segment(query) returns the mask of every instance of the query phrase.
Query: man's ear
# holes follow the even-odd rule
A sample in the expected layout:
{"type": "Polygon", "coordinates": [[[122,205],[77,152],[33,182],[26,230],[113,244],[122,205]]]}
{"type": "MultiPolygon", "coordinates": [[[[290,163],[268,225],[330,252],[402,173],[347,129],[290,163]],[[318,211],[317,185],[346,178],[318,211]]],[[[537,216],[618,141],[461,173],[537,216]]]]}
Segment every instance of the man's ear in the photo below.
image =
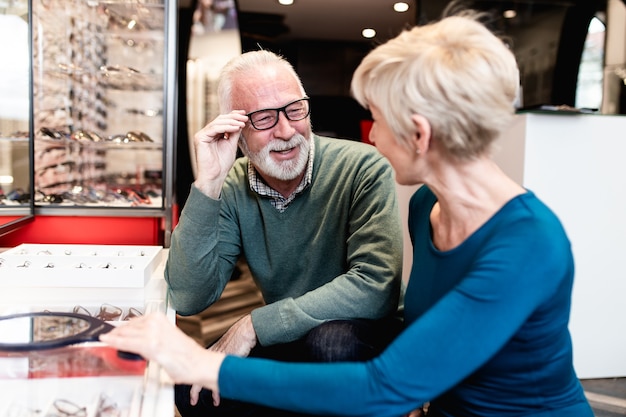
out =
{"type": "Polygon", "coordinates": [[[416,153],[421,154],[425,153],[429,148],[431,137],[431,126],[428,120],[423,116],[418,114],[414,114],[410,117],[413,122],[414,130],[411,140],[413,147],[416,151],[416,153]]]}

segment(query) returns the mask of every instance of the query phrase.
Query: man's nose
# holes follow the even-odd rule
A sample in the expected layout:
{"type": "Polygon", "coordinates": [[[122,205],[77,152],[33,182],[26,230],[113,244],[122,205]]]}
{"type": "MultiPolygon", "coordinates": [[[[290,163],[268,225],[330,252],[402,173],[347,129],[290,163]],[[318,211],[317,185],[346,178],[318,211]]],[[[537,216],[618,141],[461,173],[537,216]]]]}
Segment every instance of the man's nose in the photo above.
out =
{"type": "Polygon", "coordinates": [[[292,125],[291,122],[281,110],[278,114],[278,121],[274,129],[274,137],[285,140],[290,140],[295,133],[295,129],[292,125]]]}

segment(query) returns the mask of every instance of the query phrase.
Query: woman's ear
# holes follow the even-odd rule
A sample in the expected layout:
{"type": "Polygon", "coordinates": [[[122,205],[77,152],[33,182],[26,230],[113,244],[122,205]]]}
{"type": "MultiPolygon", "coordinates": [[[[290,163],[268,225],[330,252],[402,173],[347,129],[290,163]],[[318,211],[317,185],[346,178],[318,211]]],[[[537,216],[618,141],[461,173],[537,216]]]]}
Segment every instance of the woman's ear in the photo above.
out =
{"type": "Polygon", "coordinates": [[[413,122],[414,130],[411,140],[414,149],[416,149],[416,153],[421,154],[425,153],[429,147],[431,136],[431,127],[429,121],[424,116],[417,114],[413,114],[411,118],[413,122]]]}

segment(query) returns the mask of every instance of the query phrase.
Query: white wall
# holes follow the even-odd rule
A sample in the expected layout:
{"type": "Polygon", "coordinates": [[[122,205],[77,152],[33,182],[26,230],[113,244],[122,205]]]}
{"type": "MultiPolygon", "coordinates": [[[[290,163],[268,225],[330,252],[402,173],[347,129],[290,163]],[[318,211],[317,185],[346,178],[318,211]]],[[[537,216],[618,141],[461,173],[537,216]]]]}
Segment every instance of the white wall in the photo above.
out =
{"type": "Polygon", "coordinates": [[[419,187],[419,185],[411,186],[407,186],[396,184],[396,188],[398,195],[399,206],[403,229],[403,272],[402,276],[405,284],[408,282],[410,275],[412,263],[412,256],[413,250],[408,231],[408,206],[411,197],[419,187]]]}

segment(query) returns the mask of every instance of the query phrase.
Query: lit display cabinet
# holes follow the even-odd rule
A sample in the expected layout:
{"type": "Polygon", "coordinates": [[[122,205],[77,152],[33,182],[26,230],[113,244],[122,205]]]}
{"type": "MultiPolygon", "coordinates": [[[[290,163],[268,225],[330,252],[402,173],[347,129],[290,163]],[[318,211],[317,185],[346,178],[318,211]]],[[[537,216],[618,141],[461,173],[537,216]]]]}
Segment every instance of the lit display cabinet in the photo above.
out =
{"type": "Polygon", "coordinates": [[[172,220],[174,155],[176,62],[176,2],[165,0],[32,0],[32,16],[33,196],[36,215],[153,217],[164,220],[164,244],[168,244],[172,220]]]}

